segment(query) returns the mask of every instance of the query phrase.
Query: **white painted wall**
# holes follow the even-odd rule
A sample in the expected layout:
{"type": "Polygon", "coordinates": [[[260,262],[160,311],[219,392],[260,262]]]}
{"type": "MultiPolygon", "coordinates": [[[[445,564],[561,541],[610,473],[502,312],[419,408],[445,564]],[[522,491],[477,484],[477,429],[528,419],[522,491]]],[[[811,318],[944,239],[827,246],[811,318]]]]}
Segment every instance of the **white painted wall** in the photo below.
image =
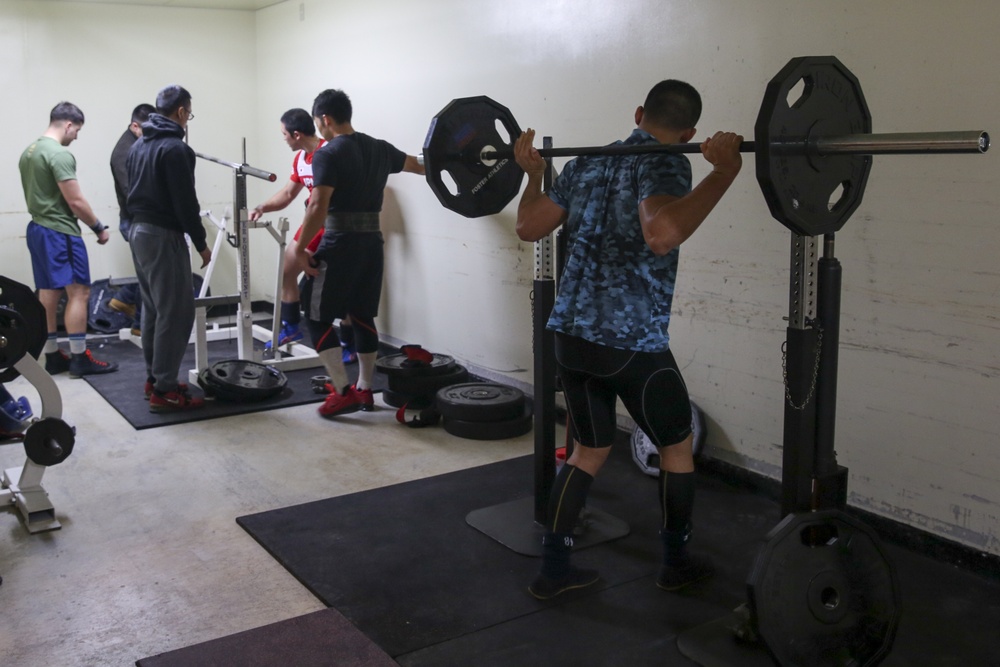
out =
{"type": "MultiPolygon", "coordinates": [[[[109,164],[111,151],[129,122],[132,109],[141,102],[155,103],[156,92],[167,84],[180,83],[192,93],[195,118],[190,125],[190,144],[196,151],[237,162],[241,160],[242,138],[256,132],[254,12],[187,9],[47,1],[0,0],[0,85],[4,102],[1,116],[5,130],[0,137],[0,243],[0,272],[12,278],[33,286],[30,262],[24,238],[28,219],[18,169],[19,154],[47,128],[50,109],[64,99],[76,104],[85,112],[86,124],[70,149],[76,157],[80,187],[102,221],[111,227],[112,238],[105,246],[97,245],[95,235],[84,229],[93,278],[135,275],[128,248],[118,233],[118,210],[109,164]]],[[[199,202],[219,215],[232,199],[232,170],[200,160],[196,168],[199,202]]],[[[235,257],[231,248],[221,260],[212,286],[215,293],[235,292],[235,257]]]]}
{"type": "MultiPolygon", "coordinates": [[[[240,137],[247,136],[250,163],[286,176],[292,156],[279,137],[278,118],[290,106],[310,107],[314,95],[326,86],[346,89],[355,103],[355,128],[389,140],[411,154],[420,151],[430,119],[453,98],[486,93],[510,107],[520,124],[554,136],[558,145],[591,145],[628,135],[633,111],[653,83],[668,76],[688,79],[702,91],[706,105],[700,136],[720,128],[751,133],[766,82],[793,56],[835,54],[860,78],[878,132],[999,128],[1000,87],[992,64],[1000,60],[1000,44],[983,28],[1000,20],[1000,5],[962,0],[944,5],[930,0],[869,2],[630,0],[615,3],[593,0],[288,1],[255,13],[0,1],[0,81],[20,104],[5,104],[0,173],[7,186],[0,194],[0,267],[30,282],[23,242],[24,215],[16,169],[17,154],[43,127],[48,109],[62,97],[77,101],[91,119],[74,148],[81,166],[81,182],[109,220],[115,205],[106,159],[132,105],[168,81],[182,81],[196,95],[191,144],[206,153],[238,157],[240,137]],[[154,43],[157,56],[122,66],[126,53],[154,43]],[[57,37],[75,47],[69,60],[50,54],[57,37]]],[[[876,158],[864,202],[836,239],[844,274],[837,436],[839,460],[851,470],[850,503],[995,555],[1000,553],[1000,413],[998,315],[1000,234],[996,218],[1000,164],[995,155],[876,158]]],[[[789,233],[769,216],[748,159],[743,175],[703,229],[684,245],[672,331],[675,351],[693,396],[710,416],[709,454],[776,478],[781,472],[782,396],[781,349],[787,303],[789,233]]],[[[531,247],[515,239],[512,207],[500,215],[471,221],[444,210],[420,178],[401,174],[390,179],[384,214],[387,272],[380,328],[385,333],[530,382],[531,247]]],[[[229,176],[222,167],[199,164],[199,195],[220,209],[231,196],[229,176]]],[[[267,240],[254,244],[255,298],[273,298],[272,248],[267,240]]],[[[278,186],[250,180],[251,205],[278,186]]],[[[301,201],[288,211],[297,227],[301,201]]],[[[696,178],[708,171],[695,159],[696,178]]]]}
{"type": "MultiPolygon", "coordinates": [[[[357,129],[388,139],[412,154],[419,151],[431,117],[455,97],[486,94],[509,106],[520,124],[554,136],[557,145],[591,145],[627,136],[633,111],[653,83],[668,76],[688,79],[702,91],[706,106],[700,136],[721,128],[751,133],[766,82],[793,56],[835,54],[861,79],[877,132],[999,128],[1000,87],[992,64],[1000,60],[1000,44],[981,28],[1000,20],[1000,5],[962,0],[944,5],[930,0],[871,2],[592,0],[375,0],[287,2],[257,13],[258,101],[262,161],[272,170],[286,169],[290,156],[278,136],[276,118],[289,106],[308,106],[322,87],[343,87],[355,101],[357,129]]],[[[862,207],[838,235],[837,254],[845,266],[837,448],[840,462],[851,469],[850,504],[1000,555],[1000,407],[998,314],[1000,234],[997,221],[999,158],[988,156],[877,157],[862,207]]],[[[673,327],[674,347],[693,395],[710,416],[710,454],[771,476],[780,476],[782,429],[781,345],[787,308],[789,233],[768,215],[749,156],[743,175],[703,229],[684,245],[673,327]]],[[[390,179],[385,216],[387,280],[380,325],[386,333],[529,381],[532,250],[513,235],[513,208],[491,217],[468,221],[441,208],[423,182],[403,174],[390,179]]],[[[707,173],[702,161],[695,160],[696,175],[707,173]]]]}

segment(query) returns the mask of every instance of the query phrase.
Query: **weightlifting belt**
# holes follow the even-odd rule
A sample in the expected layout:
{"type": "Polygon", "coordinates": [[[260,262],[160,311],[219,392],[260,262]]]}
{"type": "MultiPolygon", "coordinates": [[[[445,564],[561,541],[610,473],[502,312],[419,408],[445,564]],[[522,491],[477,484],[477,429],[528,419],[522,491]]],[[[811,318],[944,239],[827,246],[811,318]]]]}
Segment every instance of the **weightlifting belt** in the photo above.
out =
{"type": "Polygon", "coordinates": [[[376,232],[380,231],[379,220],[379,213],[375,212],[348,212],[344,213],[328,214],[325,220],[325,230],[335,232],[376,232]]]}

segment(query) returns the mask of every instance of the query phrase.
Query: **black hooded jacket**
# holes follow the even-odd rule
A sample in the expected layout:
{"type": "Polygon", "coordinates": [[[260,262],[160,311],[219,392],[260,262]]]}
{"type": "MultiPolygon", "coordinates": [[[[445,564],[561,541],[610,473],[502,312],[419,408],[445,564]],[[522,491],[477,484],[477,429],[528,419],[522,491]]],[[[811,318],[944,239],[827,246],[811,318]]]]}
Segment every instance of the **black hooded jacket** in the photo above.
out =
{"type": "Polygon", "coordinates": [[[126,162],[129,179],[129,186],[126,203],[128,216],[135,223],[148,223],[188,234],[196,250],[200,252],[207,248],[205,228],[202,223],[195,185],[194,173],[196,157],[194,151],[183,141],[184,131],[179,124],[161,114],[153,113],[142,126],[143,134],[130,149],[126,162]]]}

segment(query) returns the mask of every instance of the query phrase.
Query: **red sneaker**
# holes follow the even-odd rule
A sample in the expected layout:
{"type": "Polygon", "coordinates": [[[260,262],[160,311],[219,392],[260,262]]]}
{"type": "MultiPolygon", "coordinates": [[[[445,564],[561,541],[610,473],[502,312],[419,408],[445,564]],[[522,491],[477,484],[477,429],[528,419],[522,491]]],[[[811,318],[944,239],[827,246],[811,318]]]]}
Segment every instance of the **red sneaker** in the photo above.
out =
{"type": "Polygon", "coordinates": [[[154,392],[149,399],[149,410],[154,413],[165,412],[185,411],[200,408],[204,406],[204,400],[177,391],[160,394],[154,392]]]}
{"type": "Polygon", "coordinates": [[[318,409],[319,414],[324,417],[329,418],[358,411],[374,411],[374,403],[373,394],[370,389],[358,390],[353,385],[348,387],[343,394],[332,393],[328,395],[325,401],[318,409]]]}
{"type": "MultiPolygon", "coordinates": [[[[154,393],[154,383],[147,380],[144,386],[144,396],[148,401],[154,393]]],[[[189,387],[187,383],[179,382],[177,390],[178,392],[186,395],[189,394],[189,387]]]]}

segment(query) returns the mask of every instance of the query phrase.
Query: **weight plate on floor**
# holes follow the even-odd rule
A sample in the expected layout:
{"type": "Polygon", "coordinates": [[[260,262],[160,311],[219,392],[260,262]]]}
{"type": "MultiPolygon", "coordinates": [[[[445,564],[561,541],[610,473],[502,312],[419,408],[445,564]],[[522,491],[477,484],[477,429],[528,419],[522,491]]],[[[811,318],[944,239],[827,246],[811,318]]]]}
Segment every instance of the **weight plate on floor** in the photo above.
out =
{"type": "Polygon", "coordinates": [[[485,382],[474,382],[453,385],[437,391],[436,405],[438,410],[444,418],[471,422],[497,422],[515,419],[521,416],[525,402],[523,392],[515,388],[495,383],[485,382]]]}
{"type": "Polygon", "coordinates": [[[760,636],[778,664],[815,666],[876,665],[888,654],[895,636],[901,611],[898,582],[893,567],[884,554],[876,533],[862,522],[837,509],[818,512],[790,514],[769,533],[757,557],[747,583],[751,618],[760,636]]]}
{"type": "Polygon", "coordinates": [[[432,354],[432,361],[428,364],[415,364],[406,354],[395,354],[381,357],[376,360],[376,370],[390,376],[428,376],[446,374],[453,371],[455,364],[453,357],[441,354],[432,354]]]}
{"type": "Polygon", "coordinates": [[[46,316],[44,307],[29,287],[0,275],[0,383],[10,382],[21,374],[13,367],[26,353],[37,359],[41,353],[47,338],[46,316]]]}
{"type": "Polygon", "coordinates": [[[456,363],[449,372],[445,373],[427,376],[417,375],[400,375],[396,374],[387,376],[387,383],[390,390],[403,394],[418,395],[428,395],[433,397],[438,390],[456,384],[468,382],[468,370],[463,366],[456,363]]]}
{"type": "Polygon", "coordinates": [[[507,439],[521,436],[531,431],[533,422],[531,402],[524,402],[520,415],[512,419],[497,421],[481,422],[444,418],[442,423],[445,431],[454,436],[481,441],[507,439]]]}
{"type": "Polygon", "coordinates": [[[403,407],[414,410],[424,410],[434,405],[435,394],[413,395],[387,389],[382,391],[382,398],[387,405],[398,408],[403,407]]]}
{"type": "Polygon", "coordinates": [[[283,372],[274,367],[246,360],[227,360],[214,363],[199,374],[198,382],[209,396],[225,401],[240,402],[253,402],[267,399],[280,393],[287,383],[287,379],[283,372]]]}
{"type": "Polygon", "coordinates": [[[72,453],[75,442],[75,430],[60,418],[46,418],[33,422],[24,433],[24,449],[29,460],[41,466],[52,466],[61,463],[72,453]]]}
{"type": "MultiPolygon", "coordinates": [[[[659,463],[659,452],[647,435],[640,428],[636,427],[633,432],[630,441],[632,456],[633,460],[644,473],[651,476],[658,477],[660,472],[659,463]]],[[[706,432],[704,415],[702,410],[691,400],[693,442],[692,443],[693,455],[697,458],[703,446],[706,432]]]]}

